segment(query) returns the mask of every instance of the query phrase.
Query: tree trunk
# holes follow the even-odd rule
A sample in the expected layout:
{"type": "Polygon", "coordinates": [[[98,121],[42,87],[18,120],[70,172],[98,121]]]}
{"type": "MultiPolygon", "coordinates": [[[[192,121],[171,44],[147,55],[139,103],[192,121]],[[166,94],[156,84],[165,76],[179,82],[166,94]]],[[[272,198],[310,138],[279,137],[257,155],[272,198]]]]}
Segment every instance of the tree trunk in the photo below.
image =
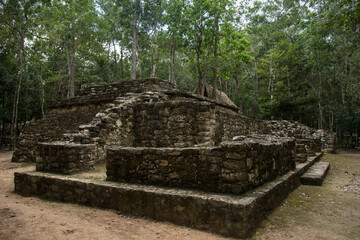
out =
{"type": "Polygon", "coordinates": [[[203,82],[203,77],[201,67],[200,59],[201,53],[202,39],[202,35],[201,31],[199,31],[198,36],[197,42],[196,55],[196,61],[198,76],[198,86],[197,91],[196,93],[200,95],[204,95],[203,82]]]}
{"type": "Polygon", "coordinates": [[[218,42],[219,24],[219,19],[217,16],[215,22],[216,27],[214,47],[214,59],[213,76],[212,85],[213,89],[212,98],[216,100],[217,98],[216,93],[217,95],[217,90],[216,86],[217,80],[217,65],[218,51],[217,53],[218,42]]]}
{"type": "Polygon", "coordinates": [[[68,87],[67,98],[70,98],[70,89],[71,73],[71,63],[69,50],[67,45],[65,48],[66,52],[67,59],[68,75],[69,80],[68,83],[68,87]]]}
{"type": "MultiPolygon", "coordinates": [[[[224,92],[223,83],[223,78],[221,77],[219,78],[220,88],[222,92],[224,92]]],[[[229,94],[225,92],[227,95],[229,94]]]]}
{"type": "MultiPolygon", "coordinates": [[[[44,116],[44,112],[45,98],[45,85],[44,81],[42,77],[42,64],[40,60],[40,72],[39,76],[41,87],[41,112],[42,116],[44,116]]],[[[42,40],[40,40],[41,55],[42,57],[43,51],[43,47],[42,40]]]]}
{"type": "Polygon", "coordinates": [[[173,33],[172,35],[170,49],[169,66],[169,81],[175,83],[174,71],[175,55],[175,34],[173,33]]]}
{"type": "Polygon", "coordinates": [[[155,20],[154,31],[154,51],[153,58],[152,71],[150,77],[153,78],[155,77],[157,64],[157,52],[158,48],[157,33],[157,23],[155,20]]]}
{"type": "Polygon", "coordinates": [[[40,71],[40,75],[41,91],[41,116],[43,117],[45,114],[45,85],[44,81],[42,77],[42,68],[40,71]]]}
{"type": "Polygon", "coordinates": [[[74,34],[72,34],[71,39],[71,46],[70,63],[70,80],[69,93],[69,97],[72,98],[75,96],[74,81],[75,83],[75,55],[76,49],[75,42],[75,38],[74,34]]]}
{"type": "Polygon", "coordinates": [[[334,120],[334,115],[333,110],[330,110],[329,121],[329,128],[331,132],[333,132],[334,120]]]}
{"type": "MultiPolygon", "coordinates": [[[[1,135],[0,142],[0,148],[5,146],[6,142],[6,119],[4,114],[1,119],[2,123],[1,135]]],[[[3,92],[2,97],[2,108],[5,109],[5,92],[3,92]]]]}
{"type": "Polygon", "coordinates": [[[142,76],[142,66],[141,62],[142,60],[141,55],[142,51],[140,47],[138,50],[138,54],[139,66],[139,77],[141,80],[142,76]]]}
{"type": "Polygon", "coordinates": [[[120,59],[121,75],[121,79],[124,79],[124,71],[123,56],[124,58],[123,53],[123,37],[121,40],[120,55],[120,59]]]}
{"type": "Polygon", "coordinates": [[[18,63],[17,80],[15,83],[15,88],[13,106],[12,112],[11,133],[11,147],[14,148],[16,147],[17,126],[18,116],[18,109],[20,93],[21,88],[24,69],[24,65],[23,58],[25,56],[25,52],[23,52],[25,49],[25,37],[22,33],[21,36],[19,43],[18,52],[18,63]]]}
{"type": "MultiPolygon", "coordinates": [[[[25,47],[25,35],[23,38],[22,48],[23,62],[23,64],[24,68],[22,80],[23,84],[21,85],[26,86],[27,81],[28,77],[28,66],[27,55],[25,47]]],[[[28,106],[29,102],[28,97],[28,88],[26,87],[24,88],[25,92],[25,102],[23,103],[26,106],[28,106]]],[[[29,108],[27,107],[25,109],[25,125],[28,120],[29,116],[29,108]]],[[[17,124],[17,120],[18,114],[16,114],[16,122],[17,124]]],[[[17,96],[20,97],[20,96],[21,95],[17,96]]]]}
{"type": "Polygon", "coordinates": [[[115,39],[113,38],[112,44],[113,42],[114,57],[115,66],[114,67],[115,76],[118,81],[119,78],[118,73],[117,58],[117,53],[115,45],[115,39]]]}
{"type": "Polygon", "coordinates": [[[346,58],[345,60],[345,78],[343,80],[343,84],[341,84],[341,94],[342,104],[345,105],[346,103],[345,96],[347,85],[347,81],[349,76],[348,67],[348,62],[346,58]]]}
{"type": "Polygon", "coordinates": [[[132,57],[131,76],[131,80],[136,80],[136,70],[137,58],[136,54],[137,36],[137,22],[138,14],[137,16],[138,7],[140,7],[140,0],[137,0],[136,5],[134,9],[133,23],[132,26],[133,37],[132,46],[132,57]]]}
{"type": "MultiPolygon", "coordinates": [[[[257,59],[255,56],[254,61],[254,69],[253,71],[254,75],[253,79],[252,84],[254,91],[254,93],[252,97],[253,101],[252,106],[252,110],[255,118],[257,119],[259,118],[258,103],[258,95],[259,97],[258,88],[258,83],[259,83],[257,71],[256,71],[258,66],[257,59]]],[[[255,50],[253,44],[251,46],[251,50],[255,55],[255,50]]]]}
{"type": "Polygon", "coordinates": [[[210,50],[211,46],[209,46],[207,52],[205,64],[203,73],[201,74],[203,74],[202,81],[203,83],[207,83],[208,69],[210,53],[210,50]]]}
{"type": "Polygon", "coordinates": [[[273,86],[275,79],[275,75],[273,71],[273,62],[271,58],[269,69],[270,68],[269,70],[270,74],[268,86],[268,91],[270,94],[270,99],[272,100],[274,98],[273,93],[273,86]]]}
{"type": "Polygon", "coordinates": [[[169,55],[169,63],[168,68],[169,66],[168,79],[171,83],[172,81],[172,60],[173,44],[173,37],[172,35],[171,41],[169,55]]]}
{"type": "Polygon", "coordinates": [[[225,81],[225,91],[228,92],[228,81],[225,81]]]}
{"type": "Polygon", "coordinates": [[[318,100],[319,114],[318,125],[318,129],[323,129],[323,115],[322,106],[320,100],[318,100]]]}
{"type": "Polygon", "coordinates": [[[108,49],[107,54],[107,61],[110,62],[111,62],[111,55],[110,57],[111,53],[111,42],[110,41],[106,44],[108,44],[107,49],[108,49]]]}
{"type": "MultiPolygon", "coordinates": [[[[257,94],[258,90],[258,81],[259,83],[258,79],[258,75],[256,71],[254,71],[253,87],[256,94],[257,94]]],[[[254,64],[255,69],[257,69],[257,61],[255,57],[254,64]]]]}
{"type": "Polygon", "coordinates": [[[240,82],[238,78],[238,76],[235,77],[237,91],[238,95],[239,102],[239,106],[238,106],[241,112],[243,112],[243,106],[241,98],[240,87],[240,82]]]}
{"type": "Polygon", "coordinates": [[[4,117],[3,117],[2,121],[2,125],[1,138],[0,147],[5,147],[6,145],[6,121],[4,117]]]}
{"type": "MultiPolygon", "coordinates": [[[[74,81],[75,83],[75,62],[76,46],[74,29],[72,29],[71,32],[71,39],[70,48],[71,46],[70,53],[70,64],[69,71],[70,69],[69,76],[69,97],[72,98],[75,96],[74,81]]],[[[73,10],[74,13],[75,11],[75,1],[73,0],[72,6],[73,10]]],[[[75,17],[72,18],[72,22],[74,25],[76,20],[75,17]]]]}
{"type": "Polygon", "coordinates": [[[172,76],[171,76],[173,83],[175,83],[176,85],[175,72],[175,59],[176,47],[176,43],[175,36],[173,33],[172,40],[173,44],[172,59],[172,76]]]}

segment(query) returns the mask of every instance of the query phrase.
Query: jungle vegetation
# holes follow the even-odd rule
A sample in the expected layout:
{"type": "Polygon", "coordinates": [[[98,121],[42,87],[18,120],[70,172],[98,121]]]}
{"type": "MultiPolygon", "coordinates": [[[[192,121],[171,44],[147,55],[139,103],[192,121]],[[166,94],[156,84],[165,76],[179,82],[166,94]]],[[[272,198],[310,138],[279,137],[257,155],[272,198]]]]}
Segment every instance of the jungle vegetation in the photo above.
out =
{"type": "Polygon", "coordinates": [[[198,84],[207,83],[226,93],[247,117],[261,119],[280,119],[295,120],[312,127],[326,129],[337,132],[339,136],[345,133],[360,133],[360,0],[266,0],[260,1],[200,0],[0,0],[0,101],[1,145],[9,144],[9,139],[14,140],[29,120],[41,118],[46,112],[48,104],[53,100],[74,97],[82,83],[89,86],[105,84],[140,78],[155,77],[171,80],[182,90],[193,91],[198,84]]]}

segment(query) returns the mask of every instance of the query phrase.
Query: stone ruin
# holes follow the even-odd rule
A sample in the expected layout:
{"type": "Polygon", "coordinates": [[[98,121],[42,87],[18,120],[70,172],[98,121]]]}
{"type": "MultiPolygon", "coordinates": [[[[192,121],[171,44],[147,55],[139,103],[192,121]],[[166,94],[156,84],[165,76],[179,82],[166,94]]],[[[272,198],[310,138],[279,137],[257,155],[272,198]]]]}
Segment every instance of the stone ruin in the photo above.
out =
{"type": "MultiPolygon", "coordinates": [[[[317,157],[316,153],[323,151],[334,151],[334,143],[335,135],[323,130],[316,130],[295,122],[287,121],[261,121],[244,117],[236,107],[193,94],[177,90],[173,84],[156,78],[85,88],[78,97],[52,103],[49,113],[41,120],[29,123],[21,135],[12,161],[36,162],[37,173],[30,175],[15,174],[15,190],[20,193],[41,195],[62,200],[121,210],[123,212],[168,221],[214,232],[227,236],[240,237],[247,237],[258,223],[262,212],[276,205],[298,184],[294,177],[303,172],[297,165],[307,166],[308,159],[317,157]],[[106,161],[106,174],[105,189],[96,191],[87,183],[73,183],[50,180],[39,172],[69,174],[93,169],[94,165],[106,161]],[[225,204],[229,208],[239,209],[240,205],[232,206],[240,198],[248,204],[256,204],[249,200],[243,200],[250,190],[262,188],[272,181],[286,178],[290,183],[285,184],[281,183],[269,185],[266,191],[272,191],[273,197],[255,203],[265,205],[249,211],[231,219],[217,207],[221,202],[233,197],[237,199],[225,204]],[[208,213],[203,216],[192,208],[200,203],[196,199],[200,193],[209,198],[209,203],[198,207],[208,213]],[[154,187],[162,190],[156,190],[156,197],[148,197],[149,192],[155,191],[154,187]],[[104,195],[104,200],[93,200],[100,195],[104,195]],[[181,214],[182,210],[184,215],[173,217],[174,213],[181,214]],[[124,189],[137,188],[130,193],[124,189]],[[140,191],[136,196],[131,195],[135,191],[140,191]],[[209,211],[221,211],[211,215],[209,211]],[[121,184],[128,184],[123,190],[121,184]],[[153,202],[157,202],[161,207],[155,206],[153,202]],[[176,207],[172,201],[180,203],[176,207]],[[248,215],[245,222],[243,214],[248,215]],[[284,191],[285,185],[290,190],[284,191]],[[181,198],[174,198],[178,193],[181,198]],[[163,213],[155,212],[156,208],[163,213]],[[235,229],[241,227],[241,231],[235,229]]],[[[247,209],[241,205],[240,209],[247,209]]]]}

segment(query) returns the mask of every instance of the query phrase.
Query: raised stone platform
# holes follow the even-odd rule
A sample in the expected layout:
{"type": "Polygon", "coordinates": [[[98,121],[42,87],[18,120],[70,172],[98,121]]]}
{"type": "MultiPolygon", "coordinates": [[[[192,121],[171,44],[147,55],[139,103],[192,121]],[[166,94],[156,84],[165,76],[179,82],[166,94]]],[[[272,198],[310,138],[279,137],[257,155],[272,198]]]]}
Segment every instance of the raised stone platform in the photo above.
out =
{"type": "Polygon", "coordinates": [[[15,190],[23,195],[36,195],[69,202],[81,203],[97,207],[112,208],[127,213],[171,222],[234,237],[247,237],[261,220],[266,212],[279,204],[300,182],[300,177],[317,158],[312,158],[316,152],[320,152],[326,144],[328,134],[294,122],[286,121],[263,121],[247,118],[234,106],[177,90],[172,83],[155,78],[130,81],[103,86],[85,88],[78,97],[53,103],[50,112],[41,120],[29,125],[22,134],[13,158],[14,161],[36,161],[37,165],[36,169],[43,173],[16,173],[15,178],[15,190]],[[95,183],[79,177],[96,177],[89,170],[96,169],[97,165],[102,165],[102,175],[106,166],[106,182],[104,174],[95,183]],[[66,178],[64,174],[72,174],[66,178]],[[296,162],[302,163],[296,167],[296,162]]]}
{"type": "Polygon", "coordinates": [[[15,173],[15,192],[27,196],[34,195],[49,199],[53,199],[68,202],[83,204],[96,207],[114,209],[126,214],[148,217],[157,220],[166,221],[199,229],[230,237],[243,238],[249,237],[268,212],[280,204],[290,192],[300,185],[300,177],[321,157],[322,153],[318,153],[313,157],[309,157],[305,163],[298,164],[295,170],[273,180],[244,194],[240,195],[217,194],[194,190],[190,190],[124,183],[106,182],[95,182],[67,177],[62,175],[58,175],[40,172],[33,172],[15,173]]]}
{"type": "Polygon", "coordinates": [[[117,147],[109,148],[106,153],[107,180],[132,183],[148,184],[160,186],[176,187],[197,189],[212,192],[236,194],[240,194],[274,179],[285,174],[291,170],[295,169],[294,151],[295,139],[291,138],[281,138],[265,135],[251,135],[247,136],[240,136],[234,141],[222,142],[219,147],[165,148],[133,147],[117,147]]]}
{"type": "Polygon", "coordinates": [[[316,162],[301,178],[301,183],[305,185],[312,185],[321,186],[326,176],[330,166],[331,165],[327,162],[316,162]]]}

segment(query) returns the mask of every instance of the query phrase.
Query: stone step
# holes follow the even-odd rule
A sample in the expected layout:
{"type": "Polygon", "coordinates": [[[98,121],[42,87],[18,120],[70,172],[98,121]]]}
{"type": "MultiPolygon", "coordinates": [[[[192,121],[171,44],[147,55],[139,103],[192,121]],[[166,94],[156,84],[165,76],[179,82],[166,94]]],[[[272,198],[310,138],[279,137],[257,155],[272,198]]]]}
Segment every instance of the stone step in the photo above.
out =
{"type": "Polygon", "coordinates": [[[199,229],[234,238],[248,238],[263,219],[268,212],[280,205],[287,195],[299,185],[299,174],[305,165],[288,173],[242,195],[213,193],[190,189],[175,188],[105,181],[93,181],[35,171],[29,172],[15,172],[15,191],[25,196],[40,196],[44,198],[87,205],[94,207],[113,209],[125,214],[150,218],[199,229]]]}
{"type": "Polygon", "coordinates": [[[317,162],[311,167],[309,169],[306,173],[301,176],[301,183],[305,185],[312,185],[321,186],[324,180],[330,166],[331,165],[327,162],[317,162]]]}

